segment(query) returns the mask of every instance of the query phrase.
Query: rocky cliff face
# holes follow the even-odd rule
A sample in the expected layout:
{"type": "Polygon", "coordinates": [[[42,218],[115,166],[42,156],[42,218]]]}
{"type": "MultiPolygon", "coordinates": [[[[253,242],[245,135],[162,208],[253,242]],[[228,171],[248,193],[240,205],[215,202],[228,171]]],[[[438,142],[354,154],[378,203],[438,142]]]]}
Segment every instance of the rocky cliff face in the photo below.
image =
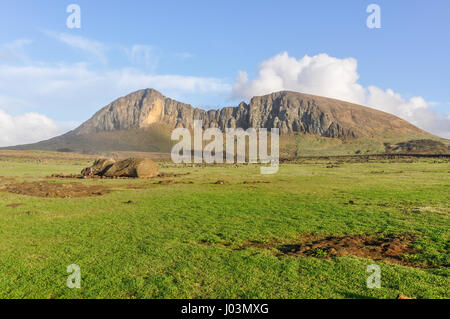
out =
{"type": "Polygon", "coordinates": [[[236,107],[227,107],[217,110],[205,111],[163,96],[160,92],[152,89],[147,89],[132,93],[113,102],[99,111],[89,120],[75,130],[73,134],[84,135],[106,131],[124,130],[148,127],[155,123],[168,125],[173,128],[183,127],[192,128],[194,120],[202,120],[204,128],[216,127],[222,129],[239,127],[245,129],[252,127],[279,128],[282,134],[286,134],[298,132],[343,139],[384,134],[415,134],[424,132],[411,124],[392,115],[365,107],[333,99],[285,91],[252,98],[249,104],[242,102],[236,107]]]}
{"type": "Polygon", "coordinates": [[[345,155],[363,152],[367,154],[387,151],[385,145],[393,145],[400,142],[415,140],[440,139],[395,116],[366,107],[328,98],[285,91],[252,98],[249,103],[241,102],[238,106],[206,111],[171,99],[152,89],[147,89],[135,92],[118,99],[100,110],[90,119],[76,129],[65,134],[39,143],[10,147],[8,149],[66,151],[96,153],[116,151],[151,152],[169,153],[172,147],[171,132],[174,128],[183,127],[192,128],[194,120],[202,120],[204,128],[218,127],[223,131],[227,128],[279,128],[281,133],[280,140],[280,152],[285,158],[301,155],[321,155],[336,154],[345,155]]]}

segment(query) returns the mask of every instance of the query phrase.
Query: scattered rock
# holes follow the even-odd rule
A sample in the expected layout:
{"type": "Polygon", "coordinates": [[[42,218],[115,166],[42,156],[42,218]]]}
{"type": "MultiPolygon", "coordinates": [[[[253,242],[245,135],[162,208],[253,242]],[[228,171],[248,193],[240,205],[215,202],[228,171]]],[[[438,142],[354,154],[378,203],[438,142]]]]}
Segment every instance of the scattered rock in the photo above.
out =
{"type": "Polygon", "coordinates": [[[214,184],[221,185],[229,184],[227,181],[223,180],[219,180],[214,183],[214,184]]]}

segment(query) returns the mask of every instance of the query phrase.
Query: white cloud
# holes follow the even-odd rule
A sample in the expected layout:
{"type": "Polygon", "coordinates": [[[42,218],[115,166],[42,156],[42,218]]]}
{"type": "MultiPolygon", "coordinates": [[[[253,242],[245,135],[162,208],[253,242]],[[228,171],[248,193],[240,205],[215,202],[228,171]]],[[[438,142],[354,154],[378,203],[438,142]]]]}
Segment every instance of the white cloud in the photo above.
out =
{"type": "Polygon", "coordinates": [[[27,103],[30,103],[20,98],[18,98],[12,97],[0,95],[0,109],[13,110],[22,110],[28,108],[33,106],[27,103]]]}
{"type": "Polygon", "coordinates": [[[36,113],[28,113],[18,116],[13,116],[0,109],[0,147],[28,143],[36,142],[50,138],[62,132],[56,123],[44,115],[36,113]]]}
{"type": "Polygon", "coordinates": [[[73,48],[78,49],[82,51],[87,53],[102,63],[106,65],[108,59],[106,55],[107,47],[103,44],[99,42],[92,40],[86,38],[81,36],[64,33],[60,33],[44,30],[46,31],[42,31],[49,36],[54,38],[67,45],[73,48]]]}
{"type": "Polygon", "coordinates": [[[125,49],[132,63],[136,65],[142,65],[148,69],[155,70],[159,62],[160,56],[160,51],[152,46],[146,45],[134,45],[129,49],[125,49]]]}
{"type": "MultiPolygon", "coordinates": [[[[135,67],[110,69],[94,69],[94,64],[84,62],[76,63],[45,63],[28,59],[19,64],[11,63],[10,55],[26,57],[21,50],[32,41],[26,40],[19,40],[8,44],[0,45],[0,53],[8,53],[8,59],[0,62],[0,83],[1,135],[0,142],[1,146],[27,143],[52,137],[75,127],[81,120],[85,120],[100,108],[119,97],[143,88],[155,88],[170,97],[182,100],[186,97],[215,95],[228,96],[231,89],[231,85],[221,78],[188,76],[173,74],[155,74],[150,69],[156,68],[159,56],[158,49],[145,45],[135,45],[128,49],[116,47],[117,52],[126,53],[133,65],[146,66],[146,71],[135,67]],[[32,129],[21,129],[25,127],[38,127],[42,125],[41,134],[31,134],[32,129]],[[52,121],[42,113],[55,118],[64,119],[65,122],[52,121]],[[15,117],[9,114],[27,114],[15,117]]],[[[104,63],[107,63],[107,55],[112,50],[104,44],[74,35],[43,30],[43,33],[73,48],[78,49],[104,63]]]]}
{"type": "Polygon", "coordinates": [[[413,124],[439,136],[450,138],[450,115],[439,114],[429,108],[430,104],[426,100],[421,97],[414,97],[407,100],[403,98],[400,94],[396,93],[391,89],[384,90],[373,86],[368,86],[367,105],[380,110],[397,115],[413,124]]]}
{"type": "MultiPolygon", "coordinates": [[[[24,66],[0,65],[0,108],[5,110],[24,111],[33,111],[52,115],[70,122],[75,120],[76,124],[81,118],[85,120],[103,106],[119,97],[144,88],[155,88],[170,97],[182,100],[185,95],[226,95],[231,91],[231,87],[224,79],[166,74],[151,74],[132,68],[125,68],[107,71],[98,71],[90,69],[86,63],[50,65],[39,64],[24,66]]],[[[2,125],[0,142],[3,146],[17,144],[29,143],[32,135],[20,134],[16,125],[2,125]]],[[[52,122],[59,129],[48,130],[43,128],[43,135],[37,135],[32,141],[40,140],[61,134],[63,128],[72,129],[75,125],[61,126],[60,122],[52,122]]]]}
{"type": "Polygon", "coordinates": [[[429,108],[429,104],[421,97],[413,97],[408,100],[404,98],[399,94],[390,89],[383,90],[374,86],[364,87],[358,82],[359,76],[357,72],[357,61],[352,58],[342,59],[331,57],[326,54],[320,54],[312,57],[306,56],[298,60],[284,52],[260,64],[258,76],[250,81],[247,73],[240,70],[233,86],[232,97],[237,98],[243,98],[248,99],[254,96],[262,95],[281,90],[291,90],[334,98],[369,106],[398,116],[407,120],[421,128],[440,136],[450,138],[450,116],[438,114],[429,108]]]}
{"type": "Polygon", "coordinates": [[[28,62],[29,58],[24,51],[25,47],[30,45],[33,41],[26,39],[19,39],[12,42],[4,44],[0,46],[0,60],[5,60],[9,62],[28,62]]]}
{"type": "Polygon", "coordinates": [[[0,96],[7,96],[10,100],[15,98],[26,101],[30,104],[40,108],[59,107],[72,103],[74,99],[82,104],[99,95],[99,92],[109,92],[116,97],[122,94],[126,94],[132,91],[149,87],[157,89],[168,95],[172,93],[217,93],[230,92],[231,86],[223,80],[216,78],[162,74],[154,74],[143,72],[134,68],[126,68],[108,71],[96,71],[89,69],[87,65],[83,63],[74,64],[19,66],[0,65],[0,96]]]}
{"type": "Polygon", "coordinates": [[[365,91],[363,87],[357,83],[359,77],[356,71],[357,67],[357,62],[354,58],[340,59],[334,58],[324,54],[320,54],[313,57],[306,56],[298,60],[290,56],[285,52],[261,63],[259,70],[259,77],[249,82],[247,73],[240,71],[233,88],[233,93],[235,97],[251,98],[252,96],[263,95],[271,92],[283,90],[290,90],[354,101],[360,103],[364,102],[365,91]]]}
{"type": "MultiPolygon", "coordinates": [[[[159,54],[158,50],[150,46],[136,45],[128,49],[119,48],[120,53],[126,52],[128,57],[135,67],[97,70],[90,64],[84,62],[71,64],[63,63],[51,64],[29,60],[23,52],[24,46],[31,44],[30,40],[19,40],[0,47],[0,55],[5,52],[23,64],[19,65],[8,60],[0,61],[0,145],[23,144],[53,137],[78,125],[80,120],[85,120],[101,107],[121,96],[142,88],[155,88],[169,97],[185,101],[187,96],[198,98],[223,96],[228,97],[232,91],[233,98],[246,98],[285,89],[332,97],[367,105],[398,115],[425,129],[442,136],[450,137],[449,128],[450,119],[448,115],[439,115],[432,111],[426,101],[419,97],[407,100],[391,90],[382,90],[375,87],[364,88],[358,81],[357,61],[351,58],[343,59],[334,58],[324,54],[296,59],[283,53],[261,63],[258,78],[249,81],[247,73],[241,71],[233,87],[227,80],[213,77],[201,77],[172,74],[155,74],[151,69],[155,69],[158,62],[159,54]],[[60,122],[49,119],[48,114],[53,118],[63,119],[67,122],[60,122]],[[29,133],[41,125],[43,129],[34,134],[29,133]],[[8,114],[27,113],[19,117],[8,114]],[[136,67],[146,65],[146,71],[136,67]]],[[[72,47],[76,48],[101,61],[107,62],[106,53],[111,50],[103,44],[80,37],[61,33],[51,33],[50,35],[72,47]]],[[[199,104],[209,102],[205,100],[199,104]]]]}

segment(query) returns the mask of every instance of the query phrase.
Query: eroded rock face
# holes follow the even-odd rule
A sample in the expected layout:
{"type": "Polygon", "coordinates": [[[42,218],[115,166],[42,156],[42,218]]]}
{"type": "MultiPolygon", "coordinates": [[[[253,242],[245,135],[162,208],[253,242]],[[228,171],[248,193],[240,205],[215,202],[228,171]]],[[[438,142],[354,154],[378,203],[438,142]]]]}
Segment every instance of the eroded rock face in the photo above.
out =
{"type": "Polygon", "coordinates": [[[250,127],[259,128],[279,128],[281,133],[285,134],[297,132],[313,134],[325,137],[341,138],[350,138],[376,135],[381,132],[425,133],[407,122],[389,114],[365,107],[337,100],[294,92],[284,91],[252,98],[249,104],[242,102],[236,107],[227,107],[217,110],[205,111],[177,101],[167,98],[157,91],[152,89],[147,89],[132,93],[113,102],[99,111],[88,121],[73,132],[77,134],[88,134],[96,132],[118,130],[124,130],[132,128],[144,128],[156,123],[165,124],[172,128],[184,127],[192,129],[194,120],[202,120],[204,128],[216,127],[222,129],[239,127],[245,129],[250,127]]]}

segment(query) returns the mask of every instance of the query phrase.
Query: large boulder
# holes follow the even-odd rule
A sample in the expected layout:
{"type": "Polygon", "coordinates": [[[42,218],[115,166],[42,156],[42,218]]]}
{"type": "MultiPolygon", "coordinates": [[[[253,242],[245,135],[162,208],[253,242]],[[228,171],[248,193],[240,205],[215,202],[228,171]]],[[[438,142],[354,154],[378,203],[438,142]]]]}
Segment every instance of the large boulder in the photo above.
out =
{"type": "Polygon", "coordinates": [[[115,160],[111,159],[97,159],[91,167],[88,167],[82,170],[81,173],[84,176],[95,176],[93,175],[99,176],[103,176],[107,170],[109,170],[111,167],[115,162],[115,160]]]}
{"type": "Polygon", "coordinates": [[[102,175],[108,177],[124,177],[143,178],[147,178],[156,177],[159,173],[158,167],[153,161],[149,159],[135,158],[130,158],[120,161],[116,162],[102,175]]]}

